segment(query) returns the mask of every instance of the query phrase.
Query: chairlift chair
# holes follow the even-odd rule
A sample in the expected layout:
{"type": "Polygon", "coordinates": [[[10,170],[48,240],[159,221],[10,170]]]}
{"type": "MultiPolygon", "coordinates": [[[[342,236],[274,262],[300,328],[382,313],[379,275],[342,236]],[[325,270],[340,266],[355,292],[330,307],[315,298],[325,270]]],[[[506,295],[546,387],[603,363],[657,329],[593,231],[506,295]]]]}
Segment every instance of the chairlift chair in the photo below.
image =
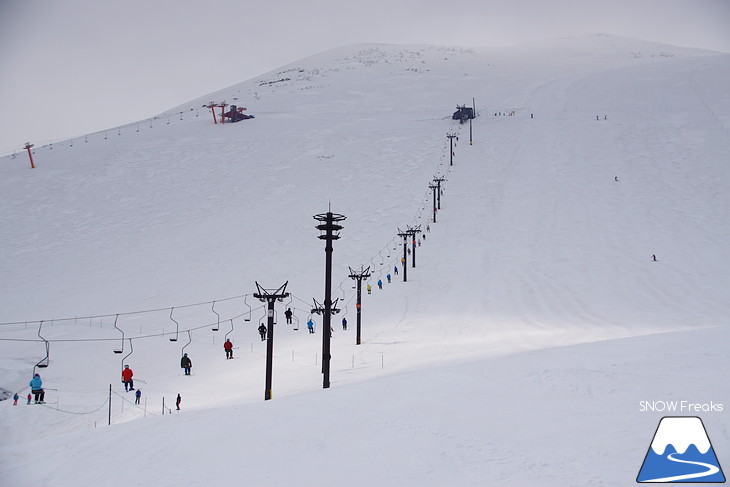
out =
{"type": "Polygon", "coordinates": [[[115,317],[114,328],[118,330],[119,330],[122,335],[121,340],[121,348],[116,348],[112,351],[116,354],[120,354],[123,353],[124,349],[124,333],[117,325],[118,317],[118,313],[115,317]]]}
{"type": "Polygon", "coordinates": [[[244,304],[249,308],[248,315],[244,317],[244,321],[249,322],[251,321],[252,310],[251,306],[247,304],[246,300],[248,295],[244,295],[244,304]]]}
{"type": "Polygon", "coordinates": [[[226,341],[228,338],[229,334],[233,332],[234,328],[233,321],[233,319],[230,319],[231,329],[231,330],[227,332],[224,338],[226,341]]]}
{"type": "Polygon", "coordinates": [[[175,307],[171,308],[170,318],[176,325],[176,334],[174,338],[169,338],[170,341],[174,342],[178,341],[179,331],[179,324],[172,316],[174,309],[174,308],[175,307]]]}
{"type": "Polygon", "coordinates": [[[49,351],[50,343],[40,334],[43,324],[43,320],[41,320],[37,334],[43,340],[45,344],[46,353],[45,357],[40,360],[34,367],[34,375],[36,368],[44,368],[48,367],[49,363],[49,351]]]}
{"type": "Polygon", "coordinates": [[[130,352],[122,358],[122,369],[124,368],[125,362],[128,357],[132,355],[133,351],[132,339],[131,338],[127,339],[129,340],[130,352]]]}
{"type": "Polygon", "coordinates": [[[217,320],[216,324],[212,329],[212,331],[219,331],[220,327],[220,315],[214,310],[215,302],[216,301],[213,301],[212,306],[212,310],[217,316],[217,320]]]}
{"type": "Polygon", "coordinates": [[[188,335],[189,339],[188,343],[182,347],[181,352],[181,356],[183,356],[186,347],[189,346],[192,341],[192,339],[191,330],[187,330],[188,335]]]}

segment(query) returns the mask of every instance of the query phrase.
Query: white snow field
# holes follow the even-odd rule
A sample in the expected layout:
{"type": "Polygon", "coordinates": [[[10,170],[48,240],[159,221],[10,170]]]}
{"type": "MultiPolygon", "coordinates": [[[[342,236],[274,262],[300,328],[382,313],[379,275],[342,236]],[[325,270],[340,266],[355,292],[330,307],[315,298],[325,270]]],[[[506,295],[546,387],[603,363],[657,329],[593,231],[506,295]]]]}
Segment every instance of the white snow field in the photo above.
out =
{"type": "Polygon", "coordinates": [[[597,34],[506,48],[362,45],[335,49],[198,99],[149,120],[34,149],[34,170],[24,152],[0,160],[0,389],[21,395],[20,405],[0,401],[0,484],[10,486],[363,486],[623,486],[633,484],[662,415],[701,416],[721,465],[730,465],[730,392],[727,384],[730,301],[730,55],[597,34]],[[331,387],[323,391],[321,374],[322,318],[314,314],[316,334],[306,332],[314,298],[323,302],[325,251],[313,216],[329,210],[347,216],[333,251],[333,294],[343,312],[333,317],[331,387]],[[255,331],[266,312],[254,294],[256,280],[267,289],[287,283],[292,297],[276,304],[272,400],[264,402],[266,346],[255,331]],[[348,268],[371,267],[372,296],[363,292],[362,345],[355,345],[355,299],[348,268]],[[425,237],[403,283],[403,269],[386,282],[404,252],[397,231],[419,224],[425,237]],[[206,103],[223,101],[245,107],[256,118],[233,124],[215,124],[206,103]],[[469,145],[469,125],[450,120],[456,104],[471,104],[474,97],[479,117],[473,120],[473,145],[469,145]],[[47,405],[24,404],[34,368],[44,379],[47,405]],[[123,362],[130,365],[143,396],[140,407],[119,381],[123,362]],[[440,211],[432,222],[432,178],[445,177],[440,211]],[[184,348],[193,361],[193,376],[185,377],[178,363],[184,348]],[[225,360],[222,345],[226,336],[235,342],[235,360],[225,360]],[[447,132],[459,133],[451,167],[447,132]],[[685,401],[677,411],[660,411],[664,401],[685,401]],[[297,326],[284,323],[285,307],[294,309],[297,326]]]}

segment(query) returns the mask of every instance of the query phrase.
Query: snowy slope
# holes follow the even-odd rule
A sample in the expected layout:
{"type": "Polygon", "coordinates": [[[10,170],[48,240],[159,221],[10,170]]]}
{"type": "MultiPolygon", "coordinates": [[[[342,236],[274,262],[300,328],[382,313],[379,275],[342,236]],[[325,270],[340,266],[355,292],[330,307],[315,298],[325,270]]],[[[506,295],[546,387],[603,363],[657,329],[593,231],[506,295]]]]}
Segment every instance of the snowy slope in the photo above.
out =
{"type": "MultiPolygon", "coordinates": [[[[46,354],[37,332],[50,341],[50,367],[41,371],[48,389],[48,408],[1,405],[0,430],[4,439],[0,471],[19,485],[42,485],[43,480],[89,486],[105,473],[117,451],[134,451],[134,468],[110,475],[108,485],[223,481],[227,465],[233,479],[259,485],[319,484],[388,485],[484,485],[485,478],[512,485],[623,485],[635,477],[659,415],[639,412],[638,401],[680,396],[699,402],[730,402],[720,374],[728,366],[722,343],[726,343],[730,274],[727,161],[729,56],[602,35],[507,49],[375,45],[342,47],[196,100],[150,120],[35,150],[37,169],[30,171],[25,155],[2,158],[0,322],[2,389],[25,392],[34,364],[46,354]],[[332,390],[321,391],[319,326],[313,337],[304,330],[313,298],[322,301],[324,251],[312,218],[329,206],[348,217],[335,247],[335,291],[351,327],[334,331],[332,390]],[[288,280],[293,299],[276,307],[294,307],[300,330],[279,321],[275,342],[274,401],[263,402],[265,347],[254,330],[265,313],[253,297],[254,281],[273,288],[288,280]],[[375,285],[401,259],[396,229],[416,224],[431,226],[406,283],[398,276],[380,292],[375,285]],[[354,346],[355,309],[348,267],[372,266],[374,295],[364,297],[363,345],[354,346]],[[132,364],[148,405],[147,413],[124,401],[117,374],[133,340],[132,364]],[[208,101],[245,105],[257,118],[236,124],[213,125],[208,101]],[[475,96],[479,116],[474,122],[474,145],[468,145],[468,128],[450,120],[454,104],[470,104],[475,96]],[[438,223],[431,222],[431,178],[446,177],[438,223]],[[178,392],[184,397],[182,414],[160,417],[162,397],[170,403],[178,392]],[[194,361],[194,377],[184,377],[177,366],[183,345],[194,361]],[[227,332],[237,345],[235,361],[224,361],[221,346],[227,332]],[[449,166],[447,131],[459,131],[454,166],[449,166]],[[113,428],[106,428],[108,384],[112,383],[113,428]],[[126,338],[123,355],[111,353],[121,342],[114,315],[126,338]],[[83,470],[74,457],[84,454],[83,470]]],[[[721,463],[730,445],[722,412],[703,416],[721,463]]]]}

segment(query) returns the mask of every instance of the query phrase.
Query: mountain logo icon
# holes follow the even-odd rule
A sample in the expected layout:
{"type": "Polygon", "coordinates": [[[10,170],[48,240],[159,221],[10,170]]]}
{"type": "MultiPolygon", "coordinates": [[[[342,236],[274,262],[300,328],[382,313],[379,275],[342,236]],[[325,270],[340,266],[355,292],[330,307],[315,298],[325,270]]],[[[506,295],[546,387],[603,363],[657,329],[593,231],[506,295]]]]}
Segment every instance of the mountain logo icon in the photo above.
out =
{"type": "Polygon", "coordinates": [[[724,483],[726,480],[706,431],[704,425],[699,417],[663,417],[660,421],[637,477],[637,483],[660,483],[681,482],[704,483],[724,483]]]}

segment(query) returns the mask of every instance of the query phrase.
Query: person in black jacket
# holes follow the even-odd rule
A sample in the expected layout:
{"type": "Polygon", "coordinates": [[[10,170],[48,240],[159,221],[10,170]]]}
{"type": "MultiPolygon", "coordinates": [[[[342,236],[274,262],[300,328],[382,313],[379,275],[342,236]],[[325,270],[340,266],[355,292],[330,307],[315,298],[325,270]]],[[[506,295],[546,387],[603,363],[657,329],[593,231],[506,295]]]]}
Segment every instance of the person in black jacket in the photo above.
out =
{"type": "Polygon", "coordinates": [[[258,328],[261,338],[262,341],[266,340],[266,335],[267,331],[266,327],[262,322],[258,328]]]}
{"type": "Polygon", "coordinates": [[[185,371],[185,375],[191,375],[191,371],[192,363],[190,358],[189,358],[187,353],[184,353],[183,357],[181,359],[181,366],[184,370],[185,371]]]}

